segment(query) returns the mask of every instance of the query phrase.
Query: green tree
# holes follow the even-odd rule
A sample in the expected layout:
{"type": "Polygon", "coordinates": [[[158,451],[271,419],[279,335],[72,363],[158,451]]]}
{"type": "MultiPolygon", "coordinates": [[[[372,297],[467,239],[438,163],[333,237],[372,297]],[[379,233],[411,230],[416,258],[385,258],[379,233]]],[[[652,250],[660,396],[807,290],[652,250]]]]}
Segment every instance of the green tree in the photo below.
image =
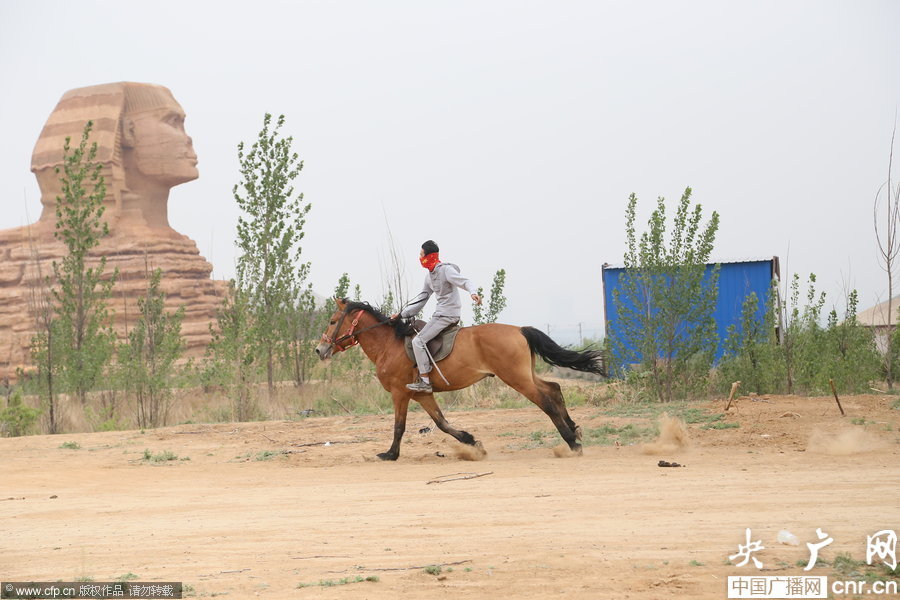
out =
{"type": "Polygon", "coordinates": [[[618,369],[627,364],[641,363],[658,399],[668,401],[686,393],[699,381],[706,381],[717,343],[716,328],[713,316],[717,298],[718,265],[707,274],[706,266],[710,258],[719,224],[719,215],[714,211],[704,227],[701,204],[690,207],[691,188],[687,187],[679,203],[667,238],[665,198],[660,197],[648,223],[648,229],[638,237],[635,223],[637,202],[635,193],[630,196],[626,214],[627,249],[624,257],[625,267],[619,287],[613,294],[613,301],[621,320],[621,326],[612,342],[618,369]]]}
{"type": "Polygon", "coordinates": [[[744,302],[740,327],[730,326],[726,346],[726,354],[719,370],[726,382],[741,380],[746,389],[761,393],[776,392],[821,394],[830,392],[830,380],[834,380],[837,389],[849,392],[863,392],[876,379],[882,366],[872,333],[857,321],[858,294],[854,289],[848,293],[842,320],[835,308],[827,315],[825,327],[821,321],[826,295],[816,290],[816,276],[812,273],[807,281],[805,301],[801,304],[801,288],[799,275],[793,274],[789,288],[788,303],[777,312],[774,305],[778,290],[773,284],[762,320],[758,315],[758,301],[753,293],[744,302]],[[778,345],[774,321],[775,314],[781,321],[781,343],[778,345]]]}
{"type": "Polygon", "coordinates": [[[815,275],[810,275],[810,287],[807,293],[807,301],[801,317],[802,328],[796,347],[796,381],[801,389],[807,391],[823,392],[829,389],[822,384],[821,375],[824,363],[823,358],[823,351],[826,341],[826,331],[822,324],[822,318],[826,295],[821,291],[817,297],[812,285],[815,281],[815,275]]]}
{"type": "Polygon", "coordinates": [[[837,311],[833,310],[829,313],[823,338],[822,353],[822,373],[816,387],[821,391],[827,390],[828,380],[833,379],[837,388],[847,392],[866,392],[877,377],[883,364],[882,359],[876,348],[873,333],[857,321],[858,295],[856,290],[851,290],[848,295],[843,319],[839,319],[837,311]]]}
{"type": "Polygon", "coordinates": [[[86,399],[86,395],[95,385],[112,356],[115,340],[107,305],[118,272],[105,276],[106,258],[102,256],[96,263],[90,264],[89,254],[108,233],[108,226],[103,219],[106,189],[100,166],[96,161],[97,143],[87,144],[93,124],[90,120],[84,128],[81,141],[77,148],[71,149],[69,137],[65,139],[63,167],[55,170],[61,177],[63,196],[57,197],[55,237],[65,245],[67,252],[60,263],[52,262],[54,285],[51,289],[56,312],[54,345],[58,350],[57,358],[63,380],[83,403],[86,399]]]}
{"type": "MultiPolygon", "coordinates": [[[[52,434],[59,433],[58,394],[57,380],[60,369],[57,358],[57,346],[54,334],[56,328],[55,321],[50,321],[45,329],[39,330],[31,339],[30,351],[32,363],[36,368],[34,377],[42,405],[47,412],[47,431],[52,434]]],[[[24,372],[20,375],[25,376],[24,372]]]]}
{"type": "Polygon", "coordinates": [[[821,312],[825,302],[825,292],[815,293],[816,278],[815,274],[810,274],[807,283],[806,303],[801,307],[799,300],[800,288],[800,276],[795,273],[792,278],[788,303],[782,305],[781,320],[782,330],[781,351],[784,368],[786,390],[788,394],[793,394],[799,388],[807,389],[815,377],[816,366],[819,356],[822,329],[820,323],[821,312]]]}
{"type": "Polygon", "coordinates": [[[267,113],[257,139],[245,154],[243,141],[237,146],[242,180],[233,187],[233,195],[243,214],[239,217],[237,229],[237,245],[241,252],[237,265],[237,286],[245,295],[250,316],[251,338],[265,368],[270,393],[274,386],[276,356],[289,356],[294,336],[285,326],[298,302],[309,267],[300,263],[303,228],[311,205],[303,200],[303,193],[295,193],[294,182],[304,166],[298,154],[292,151],[293,137],[281,137],[280,130],[285,120],[282,114],[272,128],[272,115],[267,113]]]}
{"type": "Polygon", "coordinates": [[[394,314],[395,310],[395,302],[394,295],[392,290],[388,290],[383,297],[379,307],[379,309],[383,314],[390,315],[394,314]]]}
{"type": "Polygon", "coordinates": [[[155,269],[149,276],[146,294],[138,300],[139,317],[134,327],[129,333],[127,342],[119,346],[118,353],[119,367],[125,389],[136,397],[138,427],[155,427],[165,425],[176,371],[176,361],[181,357],[184,347],[181,329],[184,313],[184,306],[173,313],[165,310],[165,296],[160,289],[162,269],[155,269]]]}
{"type": "MultiPolygon", "coordinates": [[[[334,296],[326,301],[325,309],[321,314],[321,319],[319,323],[319,330],[324,331],[330,317],[338,307],[333,298],[339,298],[342,299],[347,298],[351,285],[351,280],[348,273],[344,272],[340,277],[334,290],[334,296]]],[[[329,365],[328,372],[329,379],[333,377],[336,372],[344,373],[349,372],[358,372],[367,361],[361,352],[352,351],[345,354],[337,365],[334,361],[329,365]]],[[[360,301],[361,295],[361,289],[358,283],[354,287],[355,301],[360,301]]]]}
{"type": "Polygon", "coordinates": [[[773,285],[764,304],[762,319],[759,314],[760,302],[755,292],[751,292],[744,301],[739,325],[730,325],[725,343],[725,353],[719,369],[726,382],[741,381],[746,389],[761,394],[774,392],[783,380],[779,373],[782,363],[777,344],[775,325],[775,310],[774,301],[777,296],[777,288],[773,285]]]}
{"type": "MultiPolygon", "coordinates": [[[[486,307],[481,305],[473,305],[473,312],[474,324],[478,325],[486,323],[495,323],[499,315],[507,305],[507,299],[504,294],[506,274],[505,269],[500,268],[495,274],[493,280],[489,298],[486,307]]],[[[483,287],[479,287],[477,291],[478,295],[484,297],[484,292],[483,287]]]]}
{"type": "Polygon", "coordinates": [[[311,364],[316,358],[313,350],[315,345],[310,343],[321,335],[320,326],[322,322],[317,310],[316,301],[310,284],[300,294],[294,307],[286,315],[286,331],[290,332],[291,336],[290,342],[284,350],[283,363],[289,366],[292,378],[297,387],[306,381],[308,371],[311,364]]]}
{"type": "Polygon", "coordinates": [[[209,325],[212,339],[207,351],[206,371],[204,377],[207,383],[218,384],[225,387],[232,405],[232,419],[239,421],[245,421],[252,418],[256,411],[250,392],[254,369],[255,353],[248,295],[231,281],[223,302],[219,309],[215,325],[209,325]]]}
{"type": "Polygon", "coordinates": [[[334,295],[335,298],[347,298],[349,291],[351,282],[348,273],[345,272],[341,275],[335,288],[334,295]]]}
{"type": "MultiPolygon", "coordinates": [[[[38,252],[33,239],[29,239],[32,267],[34,271],[29,288],[27,300],[30,315],[34,321],[35,333],[31,338],[30,351],[32,363],[36,368],[30,377],[35,384],[47,417],[47,429],[49,433],[54,434],[59,432],[57,405],[57,397],[59,385],[60,366],[58,356],[57,323],[50,278],[44,274],[38,252]]],[[[20,369],[17,374],[20,381],[24,380],[29,376],[20,369]]]]}
{"type": "Polygon", "coordinates": [[[337,305],[334,299],[347,299],[351,283],[348,273],[344,272],[339,278],[333,293],[332,297],[326,299],[324,308],[320,316],[320,324],[324,326],[330,317],[337,309],[337,305]]]}

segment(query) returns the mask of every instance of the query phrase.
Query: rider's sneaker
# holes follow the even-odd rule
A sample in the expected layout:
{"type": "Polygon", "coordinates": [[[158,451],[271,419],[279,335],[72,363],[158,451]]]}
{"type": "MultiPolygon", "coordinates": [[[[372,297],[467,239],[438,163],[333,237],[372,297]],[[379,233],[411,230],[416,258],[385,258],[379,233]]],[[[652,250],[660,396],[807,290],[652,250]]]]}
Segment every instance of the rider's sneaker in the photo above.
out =
{"type": "Polygon", "coordinates": [[[414,383],[408,384],[406,386],[409,390],[420,393],[432,393],[432,387],[430,383],[426,382],[421,379],[417,379],[414,383]]]}

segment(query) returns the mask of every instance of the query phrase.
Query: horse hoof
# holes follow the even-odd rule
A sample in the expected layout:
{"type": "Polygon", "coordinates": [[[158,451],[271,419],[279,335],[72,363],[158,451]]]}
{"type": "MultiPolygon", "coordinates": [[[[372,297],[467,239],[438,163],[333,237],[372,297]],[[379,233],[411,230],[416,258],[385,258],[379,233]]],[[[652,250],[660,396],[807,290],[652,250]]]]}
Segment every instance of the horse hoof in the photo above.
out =
{"type": "Polygon", "coordinates": [[[377,456],[378,458],[384,461],[396,461],[399,456],[390,452],[378,453],[377,456]]]}
{"type": "Polygon", "coordinates": [[[580,444],[576,444],[570,447],[570,449],[572,455],[577,456],[583,456],[583,446],[580,444]]]}
{"type": "Polygon", "coordinates": [[[476,441],[473,447],[474,453],[475,451],[476,460],[483,460],[487,456],[487,452],[483,446],[482,441],[476,441]]]}

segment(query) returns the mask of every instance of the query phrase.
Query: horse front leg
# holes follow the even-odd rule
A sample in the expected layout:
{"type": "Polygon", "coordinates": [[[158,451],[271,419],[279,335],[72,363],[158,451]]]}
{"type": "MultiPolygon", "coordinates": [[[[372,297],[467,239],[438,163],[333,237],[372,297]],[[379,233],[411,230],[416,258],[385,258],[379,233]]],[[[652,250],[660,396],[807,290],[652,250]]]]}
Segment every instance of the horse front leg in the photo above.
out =
{"type": "Polygon", "coordinates": [[[427,395],[417,395],[415,398],[432,418],[439,429],[452,436],[457,440],[469,447],[461,452],[457,451],[457,455],[464,460],[482,460],[487,454],[481,442],[476,440],[471,434],[463,430],[458,430],[450,425],[444,416],[432,394],[427,395]]]}
{"type": "Polygon", "coordinates": [[[435,399],[431,393],[427,395],[418,395],[416,399],[424,409],[431,417],[440,430],[450,435],[462,443],[473,446],[477,444],[475,439],[469,432],[462,430],[458,430],[450,425],[444,416],[435,399]]]}
{"type": "Polygon", "coordinates": [[[407,390],[392,392],[394,411],[394,427],[393,442],[389,450],[383,453],[380,453],[376,456],[382,460],[396,461],[399,456],[401,440],[405,431],[410,394],[407,390]]]}

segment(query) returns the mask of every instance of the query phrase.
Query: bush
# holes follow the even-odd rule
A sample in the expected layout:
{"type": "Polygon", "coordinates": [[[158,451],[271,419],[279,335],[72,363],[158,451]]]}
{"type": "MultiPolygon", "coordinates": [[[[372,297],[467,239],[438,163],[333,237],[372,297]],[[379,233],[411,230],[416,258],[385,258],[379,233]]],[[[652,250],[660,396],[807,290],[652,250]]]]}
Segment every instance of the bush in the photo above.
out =
{"type": "Polygon", "coordinates": [[[775,309],[773,301],[776,292],[774,288],[760,317],[757,297],[752,292],[744,302],[740,325],[730,327],[726,344],[726,355],[718,370],[723,390],[734,381],[741,381],[745,390],[760,393],[802,393],[821,394],[830,393],[830,381],[834,380],[836,388],[844,392],[864,392],[878,376],[882,362],[875,345],[873,333],[859,324],[856,318],[858,299],[855,289],[848,294],[843,320],[839,320],[837,309],[829,313],[825,327],[819,322],[826,296],[815,291],[815,275],[810,275],[805,306],[799,305],[799,277],[794,275],[791,286],[790,305],[782,311],[783,338],[781,344],[776,344],[774,321],[775,309]]]}
{"type": "Polygon", "coordinates": [[[17,389],[12,394],[9,398],[7,407],[2,411],[0,411],[0,432],[9,437],[15,437],[28,434],[33,428],[40,413],[40,410],[29,407],[23,404],[22,391],[17,389]]]}
{"type": "Polygon", "coordinates": [[[876,347],[872,331],[860,325],[856,318],[858,300],[857,293],[854,289],[849,295],[843,321],[838,322],[837,312],[833,309],[829,315],[827,325],[822,336],[824,355],[821,365],[821,371],[816,384],[817,391],[825,391],[829,379],[833,379],[837,388],[846,392],[865,392],[879,375],[883,362],[876,347]]]}

